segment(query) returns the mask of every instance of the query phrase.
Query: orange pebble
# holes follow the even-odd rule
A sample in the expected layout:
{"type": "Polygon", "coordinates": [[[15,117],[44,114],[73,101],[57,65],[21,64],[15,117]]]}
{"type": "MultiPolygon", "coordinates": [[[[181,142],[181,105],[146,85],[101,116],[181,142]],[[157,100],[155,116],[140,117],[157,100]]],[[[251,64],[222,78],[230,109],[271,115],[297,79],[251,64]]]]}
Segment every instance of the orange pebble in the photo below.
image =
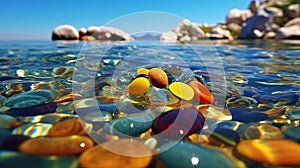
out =
{"type": "Polygon", "coordinates": [[[73,93],[60,97],[56,98],[53,102],[58,103],[68,102],[70,101],[77,100],[83,98],[83,96],[79,94],[73,93]]]}
{"type": "Polygon", "coordinates": [[[168,84],[168,77],[166,73],[162,70],[158,68],[152,68],[149,72],[148,74],[151,82],[155,87],[160,88],[165,88],[168,84]]]}
{"type": "Polygon", "coordinates": [[[62,136],[77,135],[84,135],[86,133],[83,124],[85,123],[81,123],[78,119],[70,119],[58,123],[53,126],[49,131],[49,136],[56,137],[62,136]]]}
{"type": "Polygon", "coordinates": [[[198,101],[199,103],[204,104],[212,104],[214,100],[214,96],[211,93],[206,87],[206,86],[201,83],[202,82],[196,81],[191,81],[189,84],[194,91],[194,99],[198,101]]]}

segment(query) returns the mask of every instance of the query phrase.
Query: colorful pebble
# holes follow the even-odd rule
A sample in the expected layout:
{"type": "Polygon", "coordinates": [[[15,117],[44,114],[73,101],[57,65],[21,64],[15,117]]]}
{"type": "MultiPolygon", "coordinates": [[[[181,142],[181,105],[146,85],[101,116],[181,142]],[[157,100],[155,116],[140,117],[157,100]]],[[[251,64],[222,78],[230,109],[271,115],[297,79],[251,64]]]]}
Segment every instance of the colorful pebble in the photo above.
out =
{"type": "Polygon", "coordinates": [[[47,136],[49,131],[52,127],[53,126],[52,124],[44,123],[27,123],[29,124],[25,124],[14,129],[13,128],[12,134],[15,135],[23,135],[28,136],[32,138],[43,136],[47,136]]]}
{"type": "Polygon", "coordinates": [[[268,140],[256,139],[254,140],[245,140],[240,142],[236,147],[236,149],[237,153],[253,161],[276,166],[291,166],[300,165],[300,145],[294,141],[281,139],[270,139],[268,140]]]}
{"type": "Polygon", "coordinates": [[[136,73],[138,75],[145,74],[143,75],[148,75],[149,71],[149,69],[143,68],[139,68],[136,73]]]}
{"type": "Polygon", "coordinates": [[[148,72],[149,78],[150,80],[153,85],[158,88],[164,88],[168,86],[168,77],[166,73],[162,70],[158,68],[152,68],[151,70],[150,68],[149,74],[148,72]]]}
{"type": "Polygon", "coordinates": [[[49,131],[48,135],[52,137],[66,136],[73,135],[82,135],[86,134],[85,127],[86,124],[83,122],[77,119],[70,119],[58,123],[53,126],[49,131]]]}
{"type": "Polygon", "coordinates": [[[150,163],[152,159],[152,154],[150,149],[145,145],[143,143],[133,139],[122,139],[117,141],[111,141],[100,144],[89,149],[85,151],[80,155],[79,159],[79,163],[80,167],[85,168],[90,168],[101,167],[105,168],[112,167],[121,167],[125,168],[138,167],[147,167],[150,163]]]}
{"type": "Polygon", "coordinates": [[[129,94],[136,95],[143,94],[147,92],[150,87],[150,83],[148,79],[143,77],[140,77],[135,79],[128,85],[127,89],[129,94]]]}
{"type": "Polygon", "coordinates": [[[87,149],[93,146],[93,141],[89,138],[84,136],[76,135],[72,135],[74,136],[58,137],[42,137],[30,139],[27,140],[21,144],[19,150],[24,153],[36,155],[71,155],[78,154],[87,149]]]}
{"type": "Polygon", "coordinates": [[[194,92],[192,88],[188,85],[184,83],[180,82],[173,82],[173,83],[169,85],[169,88],[172,93],[176,96],[184,100],[189,100],[193,99],[194,96],[194,92]]]}
{"type": "Polygon", "coordinates": [[[205,120],[201,113],[200,113],[194,108],[182,108],[180,109],[172,110],[163,114],[157,118],[155,120],[152,126],[152,130],[154,134],[158,134],[157,136],[165,137],[171,139],[176,138],[174,139],[182,138],[189,135],[201,130],[204,124],[205,120]]]}
{"type": "Polygon", "coordinates": [[[199,103],[204,104],[212,104],[214,101],[214,97],[211,93],[206,87],[206,86],[199,82],[200,81],[193,81],[189,82],[189,86],[193,89],[194,93],[194,99],[198,101],[199,103]]]}

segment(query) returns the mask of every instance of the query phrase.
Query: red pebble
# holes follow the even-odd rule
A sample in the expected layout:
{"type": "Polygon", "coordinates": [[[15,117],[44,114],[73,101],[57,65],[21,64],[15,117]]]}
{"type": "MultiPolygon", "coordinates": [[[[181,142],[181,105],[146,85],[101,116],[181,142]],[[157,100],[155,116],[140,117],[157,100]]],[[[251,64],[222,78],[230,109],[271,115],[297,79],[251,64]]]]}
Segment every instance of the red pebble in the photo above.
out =
{"type": "Polygon", "coordinates": [[[206,87],[206,86],[201,83],[202,82],[196,81],[192,81],[188,84],[190,85],[194,92],[194,99],[198,101],[199,103],[204,104],[212,104],[214,100],[214,96],[212,94],[206,87]]]}

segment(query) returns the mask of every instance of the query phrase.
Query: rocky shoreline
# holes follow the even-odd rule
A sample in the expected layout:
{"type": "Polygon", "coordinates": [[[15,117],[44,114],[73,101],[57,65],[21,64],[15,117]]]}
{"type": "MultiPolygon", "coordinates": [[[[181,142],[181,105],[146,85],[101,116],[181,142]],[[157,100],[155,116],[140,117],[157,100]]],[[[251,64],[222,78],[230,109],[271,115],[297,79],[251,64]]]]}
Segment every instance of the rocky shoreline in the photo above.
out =
{"type": "MultiPolygon", "coordinates": [[[[252,0],[247,10],[234,9],[230,10],[226,17],[225,23],[221,23],[211,26],[194,23],[186,19],[181,22],[171,31],[165,32],[160,35],[160,40],[166,42],[181,42],[186,43],[203,39],[226,39],[230,40],[239,39],[262,39],[266,40],[271,39],[300,39],[300,0],[263,0],[260,4],[256,0],[252,0]]],[[[74,27],[70,25],[59,25],[53,31],[52,36],[52,40],[70,40],[93,41],[133,41],[134,39],[130,34],[116,28],[101,26],[93,26],[86,28],[81,28],[78,30],[74,27]]]]}

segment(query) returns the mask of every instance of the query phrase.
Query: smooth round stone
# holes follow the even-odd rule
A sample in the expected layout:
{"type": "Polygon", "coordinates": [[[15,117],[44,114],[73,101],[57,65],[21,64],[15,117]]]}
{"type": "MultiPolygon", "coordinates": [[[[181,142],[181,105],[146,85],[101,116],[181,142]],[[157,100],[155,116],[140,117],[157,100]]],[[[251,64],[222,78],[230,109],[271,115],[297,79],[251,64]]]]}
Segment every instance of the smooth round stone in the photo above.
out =
{"type": "Polygon", "coordinates": [[[148,72],[149,78],[150,80],[153,85],[158,88],[164,88],[168,86],[168,77],[166,73],[161,69],[157,68],[152,68],[151,70],[150,68],[149,74],[148,72]]]}
{"type": "Polygon", "coordinates": [[[13,150],[18,151],[19,145],[26,140],[30,138],[30,137],[22,135],[9,135],[11,136],[7,136],[4,140],[0,149],[3,150],[13,150]]]}
{"type": "Polygon", "coordinates": [[[33,90],[35,91],[31,91],[19,94],[6,100],[3,104],[3,106],[5,106],[13,108],[26,108],[39,105],[42,104],[53,101],[58,95],[58,94],[56,91],[52,90],[33,90]]]}
{"type": "Polygon", "coordinates": [[[102,168],[115,167],[121,167],[125,168],[138,167],[147,167],[150,163],[152,159],[152,154],[150,149],[145,145],[143,143],[133,139],[122,139],[117,141],[109,141],[93,147],[85,151],[80,155],[79,159],[79,163],[80,167],[87,168],[104,167],[102,168]]]}
{"type": "Polygon", "coordinates": [[[19,117],[17,118],[23,123],[38,123],[36,122],[42,123],[55,124],[63,120],[72,119],[78,118],[78,116],[69,114],[59,113],[49,113],[51,114],[39,115],[35,116],[19,117]]]}
{"type": "Polygon", "coordinates": [[[280,129],[274,126],[266,124],[256,124],[252,125],[249,125],[244,131],[243,136],[248,139],[281,139],[285,138],[285,137],[280,130],[280,129]]]}
{"type": "Polygon", "coordinates": [[[270,165],[281,166],[289,166],[300,165],[300,145],[297,143],[290,140],[276,139],[256,139],[254,140],[245,140],[240,142],[236,147],[236,152],[240,155],[245,157],[253,161],[262,163],[270,165]]]}
{"type": "Polygon", "coordinates": [[[215,149],[206,147],[199,145],[194,144],[185,142],[180,142],[175,144],[173,143],[167,144],[162,146],[160,150],[165,151],[159,154],[159,159],[168,167],[177,168],[189,167],[193,168],[198,167],[215,167],[230,168],[239,167],[232,159],[223,153],[215,149]]]}
{"type": "Polygon", "coordinates": [[[300,107],[293,107],[295,108],[290,107],[288,109],[287,107],[286,114],[286,115],[289,119],[294,120],[300,120],[300,107]]]}
{"type": "Polygon", "coordinates": [[[223,128],[215,128],[212,133],[211,136],[223,143],[226,143],[224,144],[234,146],[239,142],[240,142],[241,139],[239,134],[235,131],[223,128]]]}
{"type": "Polygon", "coordinates": [[[298,125],[285,125],[281,127],[281,130],[285,136],[286,135],[289,138],[294,140],[300,143],[300,126],[298,125]]]}
{"type": "Polygon", "coordinates": [[[17,118],[13,117],[14,116],[4,114],[0,114],[0,128],[2,128],[9,129],[13,127],[17,124],[18,124],[19,120],[18,122],[17,118]]]}
{"type": "Polygon", "coordinates": [[[135,79],[128,85],[127,89],[129,94],[136,95],[143,94],[147,92],[150,87],[150,82],[147,78],[141,77],[135,79]]]}
{"type": "Polygon", "coordinates": [[[196,108],[203,114],[206,119],[210,118],[213,119],[217,121],[232,120],[232,116],[229,110],[227,109],[222,108],[215,106],[211,106],[204,110],[201,110],[201,104],[200,106],[196,108]]]}
{"type": "Polygon", "coordinates": [[[87,125],[78,119],[68,119],[70,120],[65,120],[58,123],[53,126],[49,131],[48,135],[54,137],[64,136],[75,135],[82,135],[86,134],[85,127],[87,125]]]}
{"type": "Polygon", "coordinates": [[[245,123],[256,122],[266,120],[268,119],[268,115],[263,113],[252,111],[251,109],[245,108],[229,108],[230,113],[231,111],[232,116],[232,120],[237,121],[243,122],[245,123]]]}
{"type": "Polygon", "coordinates": [[[28,136],[32,138],[38,137],[41,136],[47,136],[49,131],[52,127],[53,126],[52,124],[42,123],[27,123],[29,124],[25,124],[14,129],[13,128],[12,134],[15,135],[23,135],[28,136]]]}
{"type": "Polygon", "coordinates": [[[180,77],[182,74],[182,69],[180,67],[176,67],[172,66],[174,67],[170,67],[165,70],[167,73],[171,75],[176,77],[180,77]]]}
{"type": "Polygon", "coordinates": [[[212,104],[214,100],[214,96],[211,93],[207,88],[207,87],[200,82],[195,80],[194,80],[190,82],[189,81],[189,86],[193,89],[194,93],[194,99],[198,101],[199,103],[204,104],[212,104]]]}
{"type": "Polygon", "coordinates": [[[26,108],[21,108],[19,109],[13,108],[7,111],[6,113],[13,116],[19,116],[17,117],[24,116],[32,116],[41,115],[45,114],[52,113],[56,112],[57,106],[57,104],[52,102],[44,104],[43,104],[26,108]]]}
{"type": "Polygon", "coordinates": [[[4,142],[6,138],[11,135],[11,131],[7,130],[9,129],[4,129],[0,128],[0,146],[3,142],[3,140],[4,142]]]}
{"type": "Polygon", "coordinates": [[[20,145],[19,150],[24,153],[36,155],[72,155],[80,153],[85,150],[93,146],[93,141],[89,138],[84,136],[76,135],[72,135],[74,136],[58,137],[42,137],[30,139],[27,140],[20,145]]]}
{"type": "Polygon", "coordinates": [[[192,88],[188,85],[184,83],[180,82],[173,82],[173,83],[169,85],[169,90],[176,96],[184,100],[191,100],[194,96],[194,92],[192,88]]]}
{"type": "Polygon", "coordinates": [[[143,68],[139,68],[136,73],[138,75],[142,75],[140,74],[147,75],[148,75],[149,71],[149,69],[143,68]]]}
{"type": "Polygon", "coordinates": [[[56,167],[73,168],[77,168],[78,166],[77,157],[75,156],[39,156],[24,154],[19,152],[13,151],[0,151],[0,167],[5,168],[18,168],[22,167],[39,168],[52,168],[56,167]]]}
{"type": "Polygon", "coordinates": [[[131,114],[124,118],[121,118],[115,119],[104,125],[103,130],[108,133],[115,135],[124,135],[125,133],[125,136],[137,136],[146,131],[151,127],[153,122],[153,118],[151,114],[149,113],[137,113],[135,114],[131,114]]]}
{"type": "Polygon", "coordinates": [[[151,128],[154,134],[159,134],[158,136],[166,137],[171,139],[176,138],[182,138],[189,135],[201,130],[204,124],[205,120],[201,113],[200,113],[194,108],[179,108],[181,109],[172,110],[163,114],[154,120],[154,122],[151,128]]]}

